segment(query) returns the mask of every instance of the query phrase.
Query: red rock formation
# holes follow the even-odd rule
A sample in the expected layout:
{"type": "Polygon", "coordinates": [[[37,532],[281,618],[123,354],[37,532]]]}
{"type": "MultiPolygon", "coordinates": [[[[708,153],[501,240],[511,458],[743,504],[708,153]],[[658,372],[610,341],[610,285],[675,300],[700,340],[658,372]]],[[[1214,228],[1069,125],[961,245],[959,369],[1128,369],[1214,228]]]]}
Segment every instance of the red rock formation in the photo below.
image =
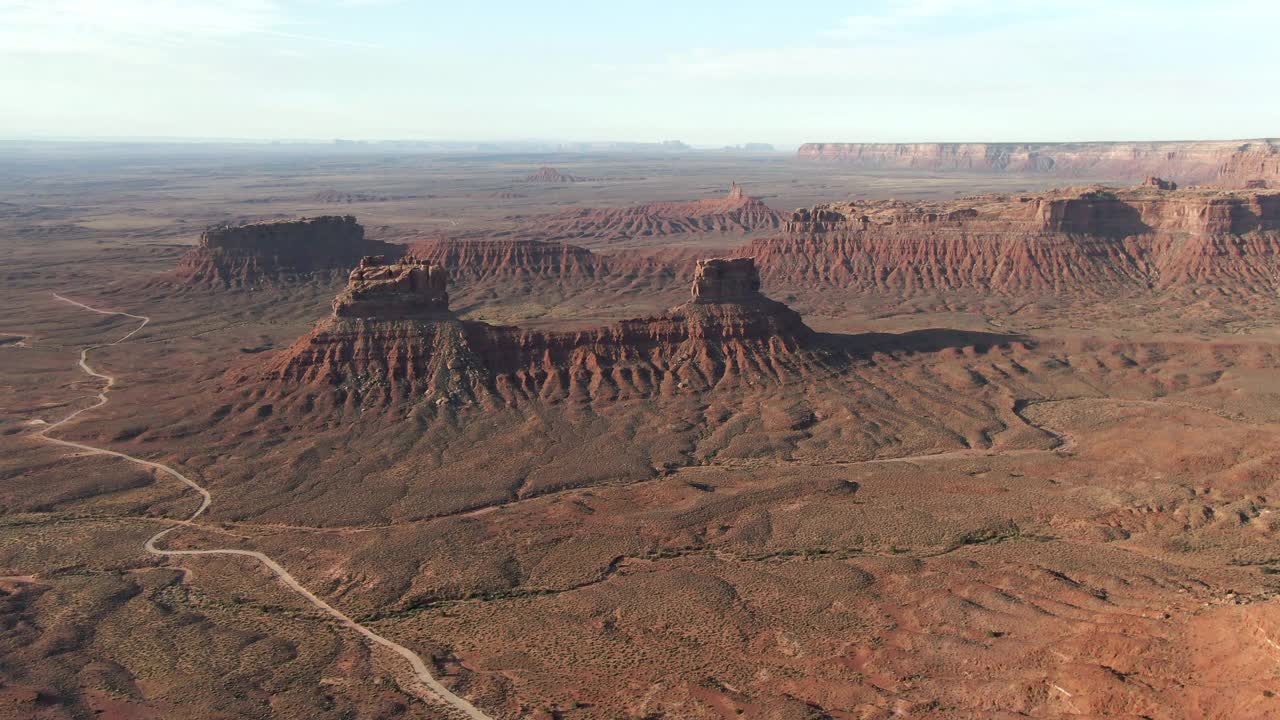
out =
{"type": "Polygon", "coordinates": [[[1179,189],[1177,183],[1153,176],[1148,176],[1142,183],[1142,187],[1150,187],[1159,190],[1166,190],[1170,191],[1179,189]]]}
{"type": "Polygon", "coordinates": [[[756,257],[765,278],[775,285],[894,290],[944,290],[968,288],[999,292],[1048,291],[1057,293],[1100,294],[1123,288],[1140,289],[1198,284],[1222,289],[1270,292],[1280,285],[1280,194],[1196,190],[1162,191],[1144,187],[1125,191],[1091,188],[1020,197],[988,196],[944,203],[871,202],[824,205],[796,212],[780,237],[755,241],[742,250],[756,257]]]}
{"type": "Polygon", "coordinates": [[[752,258],[737,258],[733,259],[715,259],[698,261],[693,284],[692,293],[694,303],[748,302],[759,300],[762,296],[760,292],[760,277],[752,258]]]}
{"type": "Polygon", "coordinates": [[[759,277],[750,258],[699,262],[694,281],[694,300],[659,316],[626,321],[590,331],[542,332],[459,320],[448,312],[444,270],[411,259],[389,265],[371,259],[353,271],[349,285],[334,302],[334,314],[269,363],[264,375],[275,384],[337,387],[347,397],[383,401],[430,396],[441,402],[480,400],[511,403],[529,398],[594,400],[690,391],[747,378],[777,382],[805,369],[830,364],[831,355],[805,348],[815,337],[795,312],[759,293],[759,277]]]}
{"type": "Polygon", "coordinates": [[[448,272],[441,267],[411,260],[388,264],[382,256],[364,257],[352,272],[347,286],[333,301],[333,317],[396,320],[415,318],[432,319],[449,315],[448,272]]]}
{"type": "Polygon", "coordinates": [[[414,258],[449,269],[455,278],[470,281],[493,278],[533,277],[553,277],[559,279],[575,277],[595,277],[601,273],[605,264],[604,259],[585,248],[558,242],[546,242],[535,240],[463,240],[431,239],[412,244],[408,252],[414,258]]]}
{"type": "Polygon", "coordinates": [[[780,227],[782,216],[758,199],[747,196],[735,183],[725,197],[685,202],[657,202],[622,208],[587,208],[528,219],[525,231],[548,240],[592,241],[606,244],[642,236],[661,236],[688,233],[746,234],[780,227]]]}
{"type": "Polygon", "coordinates": [[[525,182],[539,184],[562,184],[582,182],[587,182],[593,180],[590,178],[578,177],[570,174],[564,173],[553,167],[541,167],[535,172],[525,178],[525,182]]]}
{"type": "Polygon", "coordinates": [[[1257,141],[1041,143],[1035,144],[1003,143],[927,143],[905,144],[853,143],[806,143],[797,151],[800,159],[838,161],[859,169],[1000,172],[1042,174],[1069,177],[1135,179],[1150,175],[1173,178],[1181,182],[1214,182],[1230,184],[1260,176],[1278,177],[1274,141],[1257,141]]]}
{"type": "Polygon", "coordinates": [[[177,282],[185,285],[219,287],[251,287],[267,283],[303,280],[334,271],[346,271],[367,255],[384,255],[397,256],[403,252],[402,246],[365,239],[363,227],[351,216],[324,216],[294,221],[258,223],[238,226],[215,226],[203,232],[198,246],[181,258],[175,273],[177,282]]]}

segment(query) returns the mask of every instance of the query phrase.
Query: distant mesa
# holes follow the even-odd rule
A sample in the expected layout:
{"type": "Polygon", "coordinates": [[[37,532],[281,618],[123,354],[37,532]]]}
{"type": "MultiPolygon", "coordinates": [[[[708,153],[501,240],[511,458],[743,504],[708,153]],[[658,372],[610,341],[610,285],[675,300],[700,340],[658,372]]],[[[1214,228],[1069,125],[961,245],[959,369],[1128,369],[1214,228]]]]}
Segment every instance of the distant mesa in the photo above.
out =
{"type": "Polygon", "coordinates": [[[1280,192],[1173,188],[1173,183],[1154,179],[1134,188],[1120,189],[1094,186],[1018,196],[992,195],[941,202],[858,201],[820,205],[796,211],[777,236],[754,241],[740,250],[755,257],[767,282],[788,287],[837,287],[890,293],[977,290],[984,292],[1073,294],[1083,297],[1192,287],[1217,293],[1272,293],[1280,288],[1280,192]]]}
{"type": "Polygon", "coordinates": [[[592,241],[607,244],[638,237],[662,236],[690,233],[740,235],[775,229],[782,225],[783,216],[759,199],[749,196],[741,186],[733,182],[727,194],[721,197],[682,202],[655,202],[626,207],[586,208],[522,219],[525,233],[548,240],[592,241]]]}
{"type": "Polygon", "coordinates": [[[404,252],[403,246],[364,238],[364,228],[351,216],[324,216],[307,219],[234,225],[220,225],[209,228],[203,233],[197,246],[181,258],[172,278],[182,285],[233,288],[249,288],[265,284],[308,281],[333,272],[346,272],[367,255],[397,257],[404,252]]]}
{"type": "Polygon", "coordinates": [[[525,178],[525,182],[537,184],[565,184],[594,181],[592,178],[580,177],[562,172],[556,168],[550,167],[541,167],[535,172],[525,178]]]}
{"type": "Polygon", "coordinates": [[[447,271],[414,258],[390,262],[368,257],[352,273],[347,287],[333,303],[333,314],[255,375],[285,394],[298,385],[335,388],[338,403],[430,402],[448,404],[477,402],[509,404],[531,399],[593,401],[689,392],[752,379],[773,382],[831,363],[831,355],[806,348],[816,336],[790,308],[764,296],[752,258],[702,260],[697,264],[690,301],[658,316],[625,321],[593,330],[545,332],[461,320],[448,310],[447,271]]]}
{"type": "Polygon", "coordinates": [[[379,195],[359,192],[341,191],[333,189],[327,189],[316,192],[311,198],[316,202],[330,204],[345,204],[375,202],[385,202],[402,198],[384,195],[379,195]]]}
{"type": "Polygon", "coordinates": [[[1148,176],[1157,176],[1183,183],[1209,184],[1231,188],[1244,188],[1249,182],[1258,180],[1273,183],[1280,179],[1280,141],[1272,139],[1243,141],[1028,143],[923,143],[901,144],[865,143],[806,143],[796,152],[799,159],[840,162],[861,170],[912,170],[1041,174],[1062,177],[1084,177],[1135,180],[1148,176]]]}

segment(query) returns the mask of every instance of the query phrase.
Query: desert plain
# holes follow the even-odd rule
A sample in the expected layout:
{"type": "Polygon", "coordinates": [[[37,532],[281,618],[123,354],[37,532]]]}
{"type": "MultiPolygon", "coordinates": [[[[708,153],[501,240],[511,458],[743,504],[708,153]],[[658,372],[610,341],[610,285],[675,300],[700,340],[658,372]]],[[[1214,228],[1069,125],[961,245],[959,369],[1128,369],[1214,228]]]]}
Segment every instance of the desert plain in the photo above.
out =
{"type": "Polygon", "coordinates": [[[911,163],[888,166],[870,149],[824,146],[793,153],[444,154],[393,147],[21,143],[3,147],[0,197],[0,717],[11,718],[972,718],[1280,718],[1280,174],[1271,143],[1186,148],[1187,162],[1082,162],[1076,154],[991,165],[918,147],[911,163]]]}

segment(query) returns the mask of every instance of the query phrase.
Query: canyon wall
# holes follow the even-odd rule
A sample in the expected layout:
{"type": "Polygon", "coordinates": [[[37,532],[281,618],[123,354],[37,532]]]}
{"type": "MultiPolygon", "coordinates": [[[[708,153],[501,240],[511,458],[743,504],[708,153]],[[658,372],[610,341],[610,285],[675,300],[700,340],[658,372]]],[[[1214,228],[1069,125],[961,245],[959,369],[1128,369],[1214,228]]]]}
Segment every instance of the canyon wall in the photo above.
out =
{"type": "Polygon", "coordinates": [[[902,144],[868,143],[806,143],[798,149],[797,157],[804,160],[837,161],[862,170],[898,170],[991,172],[1131,180],[1153,175],[1170,178],[1181,183],[1209,183],[1235,187],[1280,181],[1280,146],[1275,139],[1245,141],[1046,143],[924,143],[902,144]]]}

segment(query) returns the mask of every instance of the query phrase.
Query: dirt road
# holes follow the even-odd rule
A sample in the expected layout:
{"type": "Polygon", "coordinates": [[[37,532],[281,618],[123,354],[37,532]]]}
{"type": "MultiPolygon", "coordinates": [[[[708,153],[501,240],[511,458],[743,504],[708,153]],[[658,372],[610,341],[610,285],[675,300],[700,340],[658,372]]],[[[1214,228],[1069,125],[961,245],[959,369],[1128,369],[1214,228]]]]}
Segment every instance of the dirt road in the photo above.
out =
{"type": "MultiPolygon", "coordinates": [[[[184,526],[189,526],[210,507],[213,498],[205,488],[172,467],[119,452],[50,436],[50,432],[65,425],[84,413],[102,407],[109,402],[108,393],[117,380],[114,376],[96,370],[88,364],[89,353],[94,350],[121,344],[140,332],[150,321],[149,317],[118,311],[102,310],[55,294],[54,298],[98,314],[123,316],[141,321],[137,327],[113,342],[85,347],[81,352],[79,366],[86,374],[105,381],[93,404],[75,411],[55,423],[49,424],[33,436],[47,442],[91,454],[108,455],[148,468],[186,484],[201,496],[201,504],[189,517],[151,536],[143,546],[148,553],[161,556],[231,555],[253,558],[273,573],[283,584],[342,625],[356,632],[370,643],[390,650],[408,662],[417,681],[432,693],[429,699],[442,701],[472,720],[494,720],[466,700],[447,689],[432,675],[423,659],[413,651],[380,635],[349,617],[309,591],[281,565],[263,553],[238,549],[221,548],[190,550],[168,550],[157,547],[156,543],[166,535],[184,526]]],[[[34,424],[45,424],[37,420],[34,424]]]]}

